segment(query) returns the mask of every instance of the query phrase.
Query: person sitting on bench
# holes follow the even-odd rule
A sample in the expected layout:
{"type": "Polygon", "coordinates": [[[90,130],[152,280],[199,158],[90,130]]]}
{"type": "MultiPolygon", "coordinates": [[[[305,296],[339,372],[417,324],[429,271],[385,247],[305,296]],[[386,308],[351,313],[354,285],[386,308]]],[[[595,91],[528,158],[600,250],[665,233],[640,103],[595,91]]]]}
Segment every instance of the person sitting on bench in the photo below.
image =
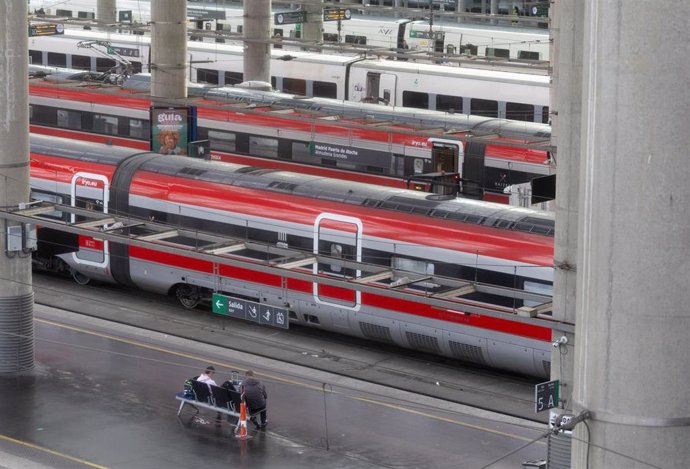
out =
{"type": "Polygon", "coordinates": [[[215,381],[212,377],[215,373],[215,368],[212,366],[208,366],[205,370],[197,379],[197,381],[205,383],[212,385],[217,386],[216,382],[215,381]]]}
{"type": "Polygon", "coordinates": [[[259,428],[265,428],[267,424],[267,418],[266,405],[267,393],[265,387],[260,381],[255,378],[252,370],[248,370],[245,374],[246,378],[242,381],[241,390],[249,412],[252,416],[251,421],[259,428]],[[260,423],[257,422],[255,416],[253,416],[256,412],[260,412],[260,423]]]}

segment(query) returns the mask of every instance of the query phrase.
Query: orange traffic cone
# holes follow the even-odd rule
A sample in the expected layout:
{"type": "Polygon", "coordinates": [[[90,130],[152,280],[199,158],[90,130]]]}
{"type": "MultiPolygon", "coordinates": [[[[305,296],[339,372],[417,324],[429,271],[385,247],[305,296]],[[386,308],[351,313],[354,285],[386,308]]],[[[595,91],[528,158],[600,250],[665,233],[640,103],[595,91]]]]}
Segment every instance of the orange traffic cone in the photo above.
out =
{"type": "Polygon", "coordinates": [[[247,438],[247,431],[246,408],[246,404],[243,402],[241,402],[240,407],[240,417],[238,423],[238,427],[236,430],[236,437],[243,440],[247,438]]]}

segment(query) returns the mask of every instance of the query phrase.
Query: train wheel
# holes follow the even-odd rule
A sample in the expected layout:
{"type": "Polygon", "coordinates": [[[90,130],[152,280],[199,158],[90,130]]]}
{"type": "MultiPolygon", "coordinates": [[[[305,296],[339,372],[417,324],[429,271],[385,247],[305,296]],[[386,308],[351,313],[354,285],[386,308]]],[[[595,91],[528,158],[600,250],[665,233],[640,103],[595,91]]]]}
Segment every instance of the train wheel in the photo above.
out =
{"type": "Polygon", "coordinates": [[[91,278],[75,270],[72,270],[71,273],[72,277],[77,284],[84,286],[89,284],[91,280],[91,278]]]}
{"type": "Polygon", "coordinates": [[[175,289],[175,293],[176,297],[182,306],[188,309],[192,309],[196,308],[199,304],[201,300],[201,296],[198,287],[192,285],[184,284],[179,284],[175,289]]]}

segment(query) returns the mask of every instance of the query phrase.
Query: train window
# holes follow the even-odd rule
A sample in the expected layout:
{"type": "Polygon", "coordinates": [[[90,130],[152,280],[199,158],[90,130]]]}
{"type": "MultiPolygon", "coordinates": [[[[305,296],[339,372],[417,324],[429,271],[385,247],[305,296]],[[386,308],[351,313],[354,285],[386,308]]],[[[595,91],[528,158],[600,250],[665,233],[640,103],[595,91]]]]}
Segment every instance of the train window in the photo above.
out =
{"type": "Polygon", "coordinates": [[[396,154],[395,153],[393,163],[394,166],[393,171],[393,175],[399,177],[405,176],[405,156],[396,154]]]}
{"type": "Polygon", "coordinates": [[[428,93],[415,92],[411,91],[403,91],[403,107],[407,107],[423,109],[429,109],[429,97],[428,93]]]}
{"type": "Polygon", "coordinates": [[[36,50],[29,50],[29,52],[30,64],[41,65],[43,64],[43,55],[42,51],[36,50]]]}
{"type": "Polygon", "coordinates": [[[209,143],[211,150],[226,152],[236,152],[236,134],[234,133],[217,131],[215,130],[208,130],[208,137],[209,143]]]}
{"type": "Polygon", "coordinates": [[[104,72],[109,70],[117,65],[115,61],[111,59],[105,58],[97,58],[96,61],[96,70],[100,72],[104,72]]]}
{"type": "MultiPolygon", "coordinates": [[[[54,194],[37,191],[32,190],[30,196],[30,200],[35,201],[41,201],[48,202],[54,204],[63,204],[63,200],[62,196],[54,194]]],[[[53,212],[43,213],[39,215],[39,217],[63,220],[63,211],[51,211],[53,212]]]]}
{"type": "Polygon", "coordinates": [[[306,80],[300,79],[289,78],[285,77],[282,81],[283,81],[283,92],[295,94],[304,96],[306,93],[306,80]]]}
{"type": "Polygon", "coordinates": [[[48,61],[47,65],[52,66],[65,68],[67,65],[67,61],[66,54],[56,53],[52,52],[48,52],[48,61]]]}
{"type": "Polygon", "coordinates": [[[319,81],[313,81],[313,96],[316,97],[328,98],[337,99],[337,87],[336,83],[327,82],[319,81]]]}
{"type": "Polygon", "coordinates": [[[273,138],[267,138],[263,137],[251,136],[249,140],[249,153],[252,155],[273,158],[278,158],[278,140],[273,138]]]}
{"type": "MultiPolygon", "coordinates": [[[[542,294],[552,296],[553,294],[553,288],[552,284],[543,283],[535,281],[531,281],[525,280],[523,284],[523,289],[528,292],[542,294]]],[[[523,303],[524,306],[536,307],[540,304],[536,301],[528,301],[526,299],[523,303]]]]}
{"type": "Polygon", "coordinates": [[[114,116],[103,115],[99,114],[94,114],[93,118],[94,130],[99,133],[103,134],[112,135],[117,135],[118,125],[118,118],[114,116]]]}
{"type": "Polygon", "coordinates": [[[467,44],[465,45],[460,45],[459,53],[463,55],[470,56],[477,56],[478,54],[478,46],[471,44],[467,44]]]}
{"type": "Polygon", "coordinates": [[[132,69],[132,73],[141,73],[142,71],[142,63],[137,61],[132,61],[131,63],[132,69]]]}
{"type": "Polygon", "coordinates": [[[199,68],[197,71],[197,82],[201,83],[205,83],[217,85],[219,84],[219,74],[218,70],[206,69],[199,68]]]}
{"type": "Polygon", "coordinates": [[[148,139],[149,135],[149,122],[137,119],[130,119],[129,124],[129,136],[133,138],[142,139],[148,139]]]}
{"type": "MultiPolygon", "coordinates": [[[[342,245],[333,243],[335,244],[331,244],[330,251],[330,257],[337,259],[343,259],[343,250],[342,245]]],[[[342,268],[340,265],[334,264],[330,264],[330,271],[337,273],[341,272],[342,268]]]]}
{"type": "Polygon", "coordinates": [[[522,50],[518,51],[518,59],[531,60],[540,60],[540,53],[537,51],[529,51],[522,50]]]}
{"type": "Polygon", "coordinates": [[[506,118],[511,120],[515,120],[533,122],[535,113],[534,112],[534,106],[529,104],[506,102],[506,118]]]}
{"type": "Polygon", "coordinates": [[[71,60],[72,58],[72,68],[76,69],[85,70],[91,70],[91,58],[87,56],[79,55],[72,55],[71,60]]]}
{"type": "Polygon", "coordinates": [[[542,109],[542,120],[541,122],[546,124],[550,123],[549,114],[549,108],[548,106],[544,106],[542,109]]]}
{"type": "MultiPolygon", "coordinates": [[[[433,276],[435,271],[435,266],[433,263],[422,260],[401,257],[395,256],[391,256],[391,267],[395,270],[399,270],[416,274],[427,275],[433,276]]],[[[430,282],[419,282],[409,286],[412,288],[433,288],[438,287],[438,285],[430,282]]],[[[403,273],[392,278],[392,281],[402,280],[406,278],[414,277],[414,275],[406,275],[403,273]]]]}
{"type": "Polygon", "coordinates": [[[81,129],[81,114],[76,111],[72,111],[61,109],[57,109],[57,125],[58,127],[74,129],[81,129]]]}
{"type": "Polygon", "coordinates": [[[498,102],[491,100],[486,100],[473,98],[471,101],[470,113],[474,115],[497,118],[498,116],[498,102]]]}
{"type": "Polygon", "coordinates": [[[350,44],[366,45],[366,36],[352,35],[346,35],[345,38],[345,43],[350,44]]]}
{"type": "Polygon", "coordinates": [[[463,111],[463,97],[444,95],[436,95],[436,110],[441,111],[455,112],[462,113],[463,111]]]}
{"type": "Polygon", "coordinates": [[[508,49],[487,47],[485,53],[486,57],[503,58],[510,58],[510,50],[508,49]]]}
{"type": "Polygon", "coordinates": [[[243,32],[243,25],[238,25],[237,28],[237,33],[242,34],[243,32]]]}
{"type": "Polygon", "coordinates": [[[228,85],[235,85],[243,82],[243,73],[233,72],[225,72],[225,84],[228,85]]]}
{"type": "Polygon", "coordinates": [[[53,126],[57,126],[57,117],[55,108],[39,105],[32,105],[30,110],[32,110],[30,118],[32,124],[40,124],[53,126]]]}
{"type": "Polygon", "coordinates": [[[325,33],[324,32],[323,37],[324,42],[328,42],[335,43],[339,42],[338,39],[338,34],[334,33],[325,33]]]}
{"type": "Polygon", "coordinates": [[[302,142],[292,142],[291,146],[291,150],[292,160],[297,162],[308,163],[314,163],[315,160],[311,153],[309,144],[302,142]]]}

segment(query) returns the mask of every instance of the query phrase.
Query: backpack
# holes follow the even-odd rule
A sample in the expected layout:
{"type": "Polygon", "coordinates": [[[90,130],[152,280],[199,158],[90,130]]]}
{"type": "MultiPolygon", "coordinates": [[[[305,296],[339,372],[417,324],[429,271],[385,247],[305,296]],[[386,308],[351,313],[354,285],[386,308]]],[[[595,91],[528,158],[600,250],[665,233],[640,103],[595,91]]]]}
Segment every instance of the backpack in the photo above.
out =
{"type": "Polygon", "coordinates": [[[195,398],[194,391],[193,393],[192,381],[196,381],[199,376],[198,375],[196,376],[188,379],[184,382],[183,387],[184,397],[193,399],[195,398]]]}

